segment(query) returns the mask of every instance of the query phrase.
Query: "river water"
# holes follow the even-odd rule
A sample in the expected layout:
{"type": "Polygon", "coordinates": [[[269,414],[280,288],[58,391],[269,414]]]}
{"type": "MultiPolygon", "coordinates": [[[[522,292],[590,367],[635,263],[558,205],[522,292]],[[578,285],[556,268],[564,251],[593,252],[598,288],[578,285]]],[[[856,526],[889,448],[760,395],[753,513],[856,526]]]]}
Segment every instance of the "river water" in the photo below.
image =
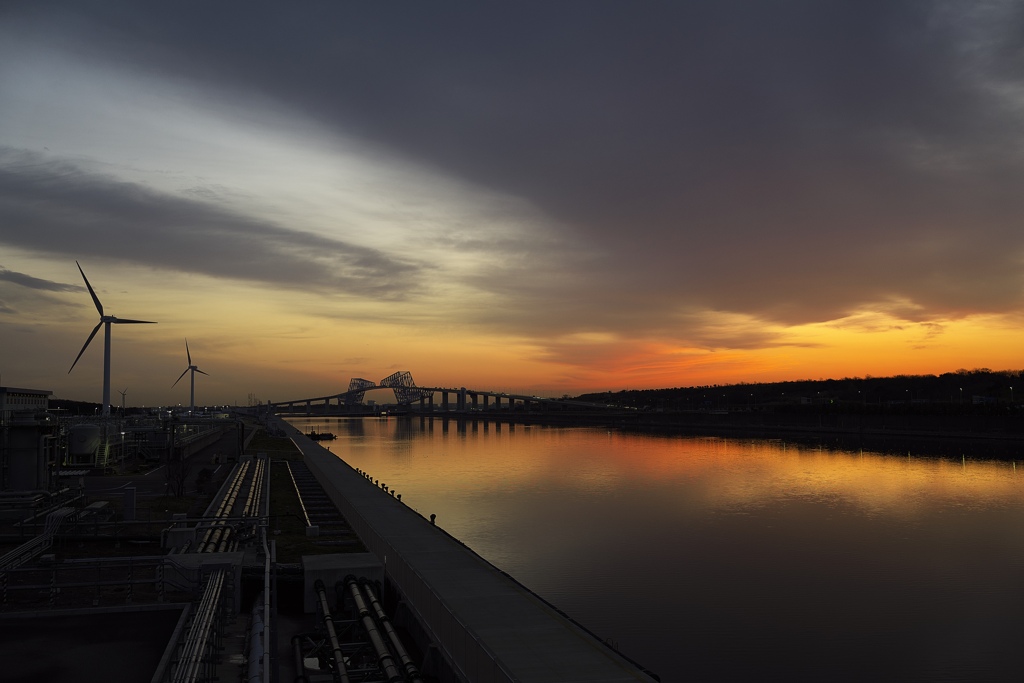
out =
{"type": "Polygon", "coordinates": [[[1024,462],[947,459],[812,449],[776,441],[641,435],[599,428],[562,428],[392,417],[360,419],[291,419],[298,428],[334,432],[339,439],[324,444],[345,461],[384,483],[424,516],[435,514],[439,526],[665,681],[1021,681],[1024,671],[1024,462]]]}

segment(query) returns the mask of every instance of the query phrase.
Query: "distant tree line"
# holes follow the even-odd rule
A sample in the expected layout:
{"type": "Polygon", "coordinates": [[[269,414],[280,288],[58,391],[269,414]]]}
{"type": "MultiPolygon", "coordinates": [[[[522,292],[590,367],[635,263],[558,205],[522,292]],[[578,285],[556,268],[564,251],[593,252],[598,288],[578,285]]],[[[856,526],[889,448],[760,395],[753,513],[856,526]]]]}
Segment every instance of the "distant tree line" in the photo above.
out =
{"type": "Polygon", "coordinates": [[[940,375],[906,375],[818,380],[803,380],[767,383],[748,383],[591,393],[577,396],[581,400],[645,411],[670,412],[765,411],[848,412],[875,412],[980,413],[1016,410],[1024,399],[1024,371],[994,371],[987,369],[961,370],[940,375]]]}

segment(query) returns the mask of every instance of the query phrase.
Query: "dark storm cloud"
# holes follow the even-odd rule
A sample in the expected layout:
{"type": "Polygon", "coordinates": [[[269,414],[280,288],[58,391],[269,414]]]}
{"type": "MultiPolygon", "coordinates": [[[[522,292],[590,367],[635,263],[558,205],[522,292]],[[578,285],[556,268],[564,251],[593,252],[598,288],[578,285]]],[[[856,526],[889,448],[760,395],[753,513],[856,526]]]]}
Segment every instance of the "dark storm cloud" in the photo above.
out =
{"type": "MultiPolygon", "coordinates": [[[[47,280],[5,268],[0,264],[0,314],[16,316],[27,318],[40,317],[40,311],[60,311],[66,304],[59,298],[50,293],[75,292],[86,292],[86,287],[47,280]]],[[[16,329],[24,329],[21,325],[16,325],[16,329]]]]}
{"type": "MultiPolygon", "coordinates": [[[[1012,309],[1021,306],[1024,202],[1020,109],[1007,94],[1023,87],[1020,45],[1023,10],[1019,3],[968,5],[895,1],[805,2],[628,3],[600,1],[471,5],[322,3],[315,5],[103,2],[68,4],[65,15],[45,14],[73,48],[100,51],[135,68],[270,95],[337,129],[390,147],[459,176],[530,200],[567,227],[568,235],[608,258],[590,261],[582,274],[600,292],[574,309],[582,327],[588,315],[626,320],[658,314],[679,305],[740,312],[786,322],[827,321],[870,301],[906,301],[920,317],[1012,309]]],[[[257,266],[288,239],[270,226],[261,226],[245,264],[257,266]]],[[[111,193],[128,209],[157,201],[134,187],[111,193]]],[[[235,218],[203,214],[224,236],[240,233],[235,218]]],[[[188,244],[188,223],[164,219],[164,229],[182,230],[188,244]]],[[[290,277],[301,281],[297,257],[290,277]]],[[[171,215],[185,207],[170,201],[171,215]]]]}
{"type": "MultiPolygon", "coordinates": [[[[92,256],[130,260],[163,269],[262,283],[272,286],[396,298],[407,289],[405,279],[414,277],[421,267],[414,263],[395,261],[378,251],[244,216],[202,202],[165,195],[136,184],[119,181],[89,171],[71,162],[50,160],[35,153],[0,147],[0,222],[6,229],[0,235],[0,243],[38,253],[62,253],[79,260],[92,256]]],[[[0,278],[39,288],[46,282],[3,270],[0,278]]]]}
{"type": "Polygon", "coordinates": [[[10,282],[26,288],[54,292],[85,291],[84,287],[80,286],[55,282],[34,277],[29,275],[4,268],[0,265],[0,281],[10,282]]]}

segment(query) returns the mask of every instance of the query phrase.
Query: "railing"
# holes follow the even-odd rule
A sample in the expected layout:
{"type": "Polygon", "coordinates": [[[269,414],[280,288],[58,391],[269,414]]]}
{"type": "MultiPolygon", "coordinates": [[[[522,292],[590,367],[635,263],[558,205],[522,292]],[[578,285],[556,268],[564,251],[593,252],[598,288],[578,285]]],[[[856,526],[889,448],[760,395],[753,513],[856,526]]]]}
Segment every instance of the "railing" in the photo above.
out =
{"type": "Polygon", "coordinates": [[[0,607],[17,610],[20,605],[38,609],[38,596],[49,591],[49,608],[114,605],[137,602],[180,602],[198,599],[200,569],[178,566],[163,556],[131,556],[127,557],[103,557],[83,559],[67,559],[61,562],[12,569],[0,575],[0,607]]]}

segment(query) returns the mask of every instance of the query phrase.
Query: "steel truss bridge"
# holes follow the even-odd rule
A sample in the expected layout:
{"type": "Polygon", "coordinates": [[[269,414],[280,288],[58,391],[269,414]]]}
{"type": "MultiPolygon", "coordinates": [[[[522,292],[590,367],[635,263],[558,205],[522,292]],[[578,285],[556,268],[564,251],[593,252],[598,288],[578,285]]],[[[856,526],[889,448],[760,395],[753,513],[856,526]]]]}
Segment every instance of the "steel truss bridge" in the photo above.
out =
{"type": "Polygon", "coordinates": [[[437,410],[448,412],[490,411],[540,408],[575,409],[608,409],[605,405],[567,399],[546,398],[537,396],[450,387],[424,387],[416,385],[410,372],[399,371],[377,382],[359,378],[351,378],[348,390],[337,394],[271,403],[272,408],[280,412],[317,414],[365,411],[363,401],[367,391],[382,389],[391,389],[399,406],[411,407],[417,405],[422,412],[433,412],[437,410]],[[434,404],[436,394],[441,395],[441,403],[439,408],[434,404]]]}

